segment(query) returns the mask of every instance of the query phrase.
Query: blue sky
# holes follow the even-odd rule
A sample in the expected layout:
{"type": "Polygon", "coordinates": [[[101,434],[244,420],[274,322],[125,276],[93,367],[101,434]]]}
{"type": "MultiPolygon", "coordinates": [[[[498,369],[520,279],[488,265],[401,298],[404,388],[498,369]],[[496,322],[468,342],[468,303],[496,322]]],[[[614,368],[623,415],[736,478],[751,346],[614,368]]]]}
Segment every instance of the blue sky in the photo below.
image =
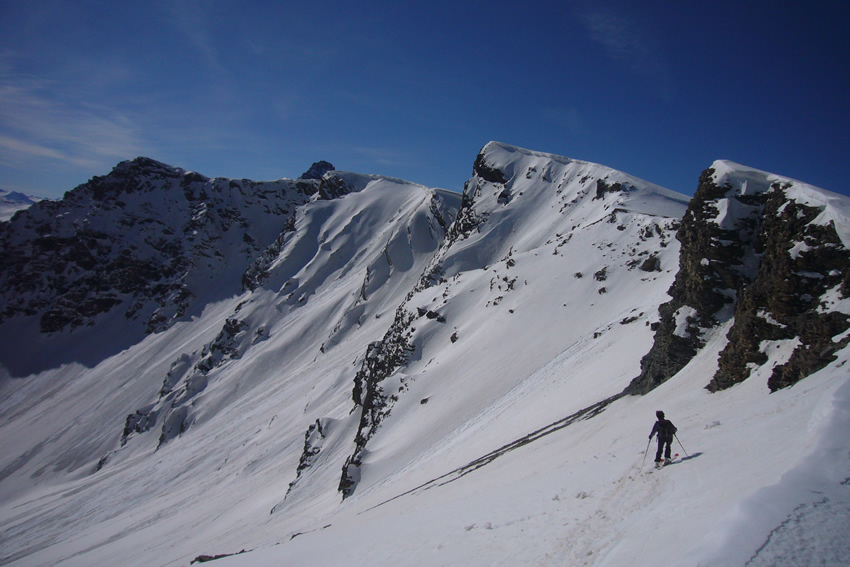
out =
{"type": "Polygon", "coordinates": [[[611,1],[444,2],[440,0],[395,2],[175,0],[161,1],[0,1],[0,188],[54,198],[95,175],[105,175],[117,162],[142,155],[207,175],[267,180],[301,175],[312,162],[324,159],[345,170],[388,175],[460,191],[479,149],[490,140],[602,163],[678,191],[693,193],[700,172],[718,158],[729,159],[850,195],[850,149],[850,4],[847,0],[710,2],[611,1]]]}

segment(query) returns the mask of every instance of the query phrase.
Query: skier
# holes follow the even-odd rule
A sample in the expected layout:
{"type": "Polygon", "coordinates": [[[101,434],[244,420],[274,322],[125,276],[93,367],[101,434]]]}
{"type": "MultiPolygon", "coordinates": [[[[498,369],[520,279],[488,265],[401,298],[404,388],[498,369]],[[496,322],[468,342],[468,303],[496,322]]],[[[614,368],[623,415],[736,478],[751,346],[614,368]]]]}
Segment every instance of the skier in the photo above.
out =
{"type": "Polygon", "coordinates": [[[655,458],[656,467],[659,468],[662,466],[662,450],[664,453],[665,460],[663,464],[668,464],[671,460],[671,447],[672,441],[677,429],[670,420],[665,419],[664,412],[660,410],[656,412],[657,419],[650,434],[649,439],[651,440],[653,435],[657,434],[658,447],[655,458]]]}

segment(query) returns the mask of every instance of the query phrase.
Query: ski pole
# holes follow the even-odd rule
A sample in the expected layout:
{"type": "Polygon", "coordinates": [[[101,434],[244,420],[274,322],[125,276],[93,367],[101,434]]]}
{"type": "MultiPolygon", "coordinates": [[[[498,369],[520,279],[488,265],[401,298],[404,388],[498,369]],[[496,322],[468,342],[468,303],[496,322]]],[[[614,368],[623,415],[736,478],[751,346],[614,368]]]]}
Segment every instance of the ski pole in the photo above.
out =
{"type": "Polygon", "coordinates": [[[687,452],[679,440],[676,434],[674,432],[674,436],[685,454],[686,457],[690,457],[689,456],[687,452]]]}
{"type": "Polygon", "coordinates": [[[642,465],[645,464],[645,459],[648,452],[648,449],[652,439],[651,435],[648,441],[647,447],[645,451],[644,456],[642,463],[642,465]]]}

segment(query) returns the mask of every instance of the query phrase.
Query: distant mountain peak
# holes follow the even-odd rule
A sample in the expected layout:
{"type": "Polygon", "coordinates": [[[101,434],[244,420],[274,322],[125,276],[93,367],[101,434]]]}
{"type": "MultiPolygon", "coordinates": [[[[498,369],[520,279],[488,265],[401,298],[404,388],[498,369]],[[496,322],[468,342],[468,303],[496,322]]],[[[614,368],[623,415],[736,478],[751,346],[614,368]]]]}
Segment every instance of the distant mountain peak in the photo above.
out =
{"type": "Polygon", "coordinates": [[[139,156],[131,160],[126,160],[118,163],[113,169],[110,175],[142,171],[148,172],[155,171],[164,171],[182,174],[187,172],[181,168],[177,167],[143,156],[139,156]]]}
{"type": "Polygon", "coordinates": [[[335,171],[335,167],[329,162],[322,160],[323,161],[314,162],[307,171],[305,171],[298,179],[305,180],[321,180],[328,171],[335,171]]]}
{"type": "Polygon", "coordinates": [[[11,219],[17,211],[29,208],[29,207],[42,199],[38,197],[31,196],[15,191],[7,191],[0,189],[0,221],[7,221],[11,219]]]}
{"type": "Polygon", "coordinates": [[[19,203],[27,206],[33,204],[38,200],[19,192],[12,191],[7,193],[3,192],[0,192],[0,198],[9,203],[19,203]]]}

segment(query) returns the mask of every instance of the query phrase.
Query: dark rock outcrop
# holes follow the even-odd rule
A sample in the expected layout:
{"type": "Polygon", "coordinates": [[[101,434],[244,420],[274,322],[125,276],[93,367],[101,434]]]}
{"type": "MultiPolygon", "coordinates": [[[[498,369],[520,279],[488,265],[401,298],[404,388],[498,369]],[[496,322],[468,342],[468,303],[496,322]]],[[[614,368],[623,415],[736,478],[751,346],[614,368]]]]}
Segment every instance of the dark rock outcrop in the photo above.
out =
{"type": "Polygon", "coordinates": [[[844,298],[850,274],[850,255],[831,224],[814,223],[824,209],[797,202],[787,195],[792,183],[769,182],[765,173],[762,179],[750,179],[739,187],[716,184],[713,168],[702,173],[699,186],[676,235],[681,244],[679,273],[668,293],[673,299],[659,308],[660,317],[652,349],[641,359],[641,373],[625,390],[631,394],[646,394],[681,370],[704,347],[706,333],[734,317],[727,344],[719,356],[719,368],[707,387],[712,392],[737,384],[749,377],[753,369],[767,363],[766,342],[800,339],[788,361],[775,366],[768,384],[772,391],[795,383],[834,360],[831,354],[849,342],[847,338],[835,343],[832,338],[850,328],[847,315],[827,309],[825,295],[831,291],[844,298]]]}
{"type": "MultiPolygon", "coordinates": [[[[230,272],[229,266],[236,262],[246,266],[264,249],[290,220],[295,207],[308,201],[318,190],[329,199],[347,191],[344,181],[280,181],[264,183],[245,180],[212,179],[146,158],[139,158],[118,164],[108,175],[97,177],[67,193],[61,201],[42,201],[19,213],[11,222],[0,224],[0,323],[15,316],[39,316],[41,332],[47,334],[94,325],[96,317],[120,309],[127,320],[139,322],[146,333],[163,331],[190,311],[197,294],[191,282],[203,274],[203,279],[230,272]]],[[[238,292],[240,282],[220,280],[222,293],[238,292]]]]}
{"type": "Polygon", "coordinates": [[[750,376],[752,365],[764,365],[769,358],[762,348],[763,341],[800,340],[787,362],[776,366],[768,382],[771,391],[790,386],[834,360],[832,353],[846,345],[850,338],[834,342],[832,338],[850,328],[850,318],[842,313],[826,311],[820,299],[830,290],[837,289],[843,298],[847,292],[845,284],[850,273],[850,254],[841,242],[833,226],[811,224],[822,210],[790,201],[781,187],[775,186],[768,194],[760,235],[762,254],[758,273],[752,282],[743,290],[735,311],[735,322],[728,335],[729,342],[720,354],[718,370],[707,387],[712,392],[738,384],[750,376]],[[795,243],[802,244],[804,249],[791,253],[795,243]]]}
{"type": "Polygon", "coordinates": [[[596,191],[594,199],[603,199],[606,193],[616,193],[620,192],[627,193],[637,190],[635,188],[623,183],[617,182],[609,184],[603,179],[597,179],[596,184],[596,191]]]}
{"type": "Polygon", "coordinates": [[[352,393],[355,406],[360,408],[360,419],[355,440],[355,451],[346,461],[343,467],[339,490],[345,499],[353,493],[359,480],[362,455],[369,440],[376,432],[382,420],[388,415],[397,396],[384,391],[381,383],[406,363],[409,353],[415,349],[411,341],[412,330],[411,323],[419,317],[418,313],[410,313],[403,305],[397,309],[394,321],[382,340],[369,345],[366,355],[354,379],[354,386],[352,393]]]}
{"type": "Polygon", "coordinates": [[[120,445],[125,445],[129,438],[134,434],[147,432],[156,424],[157,416],[157,412],[152,405],[145,408],[140,409],[127,416],[124,429],[122,435],[120,445]]]}
{"type": "Polygon", "coordinates": [[[690,203],[675,237],[681,242],[679,269],[673,284],[668,292],[672,299],[658,308],[661,317],[650,352],[641,359],[641,374],[631,382],[626,391],[631,394],[645,394],[670,378],[685,366],[704,344],[703,336],[706,331],[731,316],[731,310],[725,308],[733,303],[742,282],[745,256],[752,253],[755,236],[754,232],[761,209],[758,202],[741,203],[748,211],[739,224],[731,228],[722,228],[715,222],[719,211],[718,200],[726,198],[732,187],[719,187],[713,180],[714,169],[708,169],[701,174],[699,187],[690,203]]]}
{"type": "Polygon", "coordinates": [[[308,170],[301,175],[298,179],[305,180],[321,180],[326,173],[330,171],[334,171],[335,167],[329,162],[323,160],[318,162],[313,163],[308,170]]]}
{"type": "Polygon", "coordinates": [[[492,183],[505,184],[508,180],[504,172],[499,169],[495,166],[487,162],[485,153],[482,150],[476,157],[473,167],[473,175],[492,183]]]}
{"type": "MultiPolygon", "coordinates": [[[[314,423],[310,425],[305,433],[304,447],[296,471],[296,478],[289,485],[287,492],[287,497],[301,479],[304,474],[314,465],[323,447],[328,431],[330,420],[326,419],[317,419],[314,423]]],[[[273,514],[276,509],[272,509],[273,514]]]]}
{"type": "Polygon", "coordinates": [[[343,178],[336,175],[327,175],[320,180],[318,190],[319,198],[326,200],[331,200],[346,195],[354,190],[343,178]]]}

